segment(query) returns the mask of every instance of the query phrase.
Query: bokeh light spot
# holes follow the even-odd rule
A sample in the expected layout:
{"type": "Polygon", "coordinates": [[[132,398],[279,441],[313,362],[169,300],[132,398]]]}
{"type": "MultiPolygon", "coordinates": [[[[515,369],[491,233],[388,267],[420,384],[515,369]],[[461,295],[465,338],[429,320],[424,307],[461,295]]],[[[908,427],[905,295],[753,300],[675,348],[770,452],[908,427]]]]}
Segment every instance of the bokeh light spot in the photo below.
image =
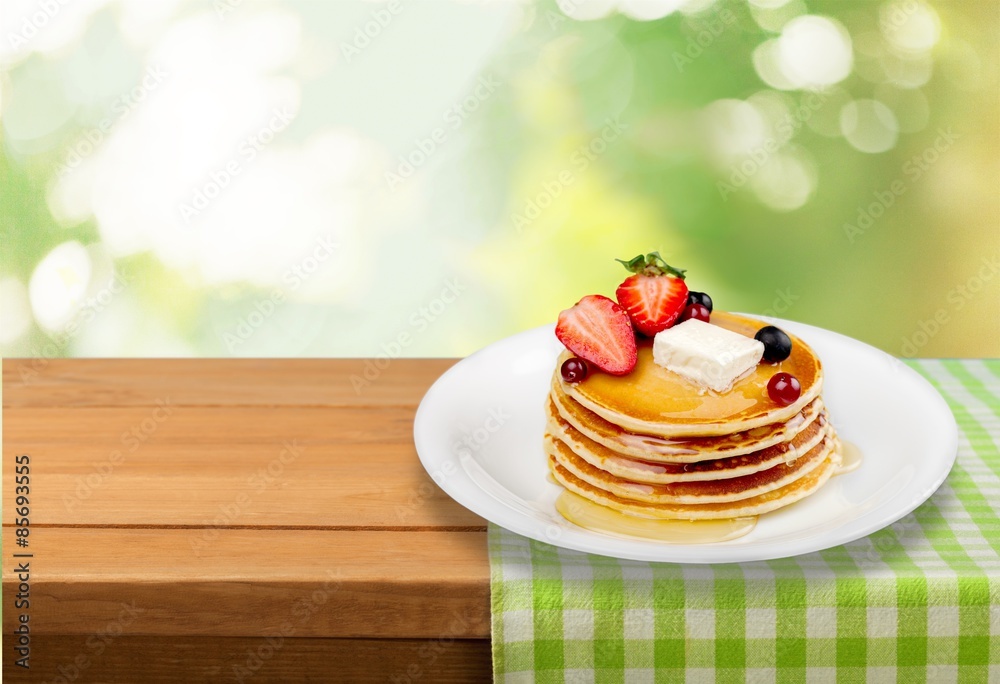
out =
{"type": "Polygon", "coordinates": [[[646,21],[660,19],[678,10],[685,4],[687,0],[620,0],[620,9],[623,14],[637,20],[646,21]]]}
{"type": "Polygon", "coordinates": [[[806,157],[803,151],[777,153],[750,179],[750,185],[759,200],[768,207],[778,211],[792,211],[801,207],[808,201],[816,188],[817,176],[814,164],[806,157]]]}
{"type": "Polygon", "coordinates": [[[784,74],[778,59],[778,41],[774,39],[763,42],[753,51],[752,58],[755,70],[762,81],[773,88],[781,90],[791,90],[796,88],[796,84],[784,74]]]}
{"type": "Polygon", "coordinates": [[[868,99],[862,99],[847,103],[841,110],[840,119],[842,133],[851,145],[860,151],[868,153],[882,153],[894,147],[898,138],[899,126],[896,118],[891,109],[881,102],[868,99]]]}
{"type": "Polygon", "coordinates": [[[705,108],[705,120],[709,126],[712,145],[720,161],[726,165],[735,158],[749,154],[763,145],[767,132],[767,124],[759,109],[745,101],[729,99],[722,99],[712,103],[705,108]]]}
{"type": "Polygon", "coordinates": [[[81,305],[89,284],[91,273],[91,261],[87,249],[77,241],[63,242],[49,252],[36,266],[29,281],[29,297],[34,317],[41,326],[51,331],[60,330],[71,318],[81,305]]]}
{"type": "Polygon", "coordinates": [[[880,28],[887,41],[896,49],[909,52],[924,52],[929,50],[939,41],[941,28],[939,18],[933,8],[917,0],[898,0],[883,5],[880,9],[880,28]]]}
{"type": "Polygon", "coordinates": [[[905,56],[887,52],[881,57],[881,65],[886,80],[897,86],[904,88],[918,88],[928,83],[933,71],[933,64],[929,55],[913,55],[905,56]]]}
{"type": "Polygon", "coordinates": [[[813,15],[806,15],[792,20],[784,28],[778,40],[777,54],[779,67],[784,75],[798,88],[817,88],[838,83],[850,74],[853,61],[850,35],[842,25],[829,18],[813,15]]]}

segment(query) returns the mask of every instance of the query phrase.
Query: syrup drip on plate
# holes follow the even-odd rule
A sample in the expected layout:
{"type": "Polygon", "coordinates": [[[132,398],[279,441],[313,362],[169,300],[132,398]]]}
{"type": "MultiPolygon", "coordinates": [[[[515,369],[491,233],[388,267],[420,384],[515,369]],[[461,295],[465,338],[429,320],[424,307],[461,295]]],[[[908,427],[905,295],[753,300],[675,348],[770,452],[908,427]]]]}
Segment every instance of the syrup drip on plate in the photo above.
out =
{"type": "Polygon", "coordinates": [[[860,449],[853,443],[841,440],[840,446],[841,456],[841,463],[833,475],[839,475],[851,472],[859,468],[863,460],[863,455],[860,449]]]}
{"type": "Polygon", "coordinates": [[[595,531],[672,543],[683,543],[687,544],[721,542],[742,537],[753,530],[757,522],[757,516],[752,516],[732,519],[688,521],[647,518],[625,514],[586,499],[565,489],[556,500],[555,507],[563,517],[581,527],[595,531]]]}

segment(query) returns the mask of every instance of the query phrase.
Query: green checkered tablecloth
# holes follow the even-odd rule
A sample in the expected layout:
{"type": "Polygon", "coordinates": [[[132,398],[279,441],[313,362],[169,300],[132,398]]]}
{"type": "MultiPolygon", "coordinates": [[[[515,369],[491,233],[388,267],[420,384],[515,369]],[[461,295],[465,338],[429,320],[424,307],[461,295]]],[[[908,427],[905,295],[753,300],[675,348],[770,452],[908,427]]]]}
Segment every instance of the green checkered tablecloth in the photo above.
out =
{"type": "Polygon", "coordinates": [[[850,544],[799,557],[763,562],[720,565],[687,565],[619,560],[561,549],[490,526],[489,549],[492,573],[492,629],[494,669],[496,682],[724,682],[1000,682],[1000,361],[920,361],[909,363],[935,385],[951,406],[960,428],[959,458],[949,478],[929,501],[891,527],[850,544]]]}

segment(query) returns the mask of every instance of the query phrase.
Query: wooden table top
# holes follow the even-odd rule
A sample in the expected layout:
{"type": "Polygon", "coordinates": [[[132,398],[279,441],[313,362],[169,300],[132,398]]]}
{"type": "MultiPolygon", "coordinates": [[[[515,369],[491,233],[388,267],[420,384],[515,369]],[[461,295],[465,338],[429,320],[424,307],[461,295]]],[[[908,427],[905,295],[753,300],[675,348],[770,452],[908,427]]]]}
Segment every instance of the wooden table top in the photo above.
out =
{"type": "MultiPolygon", "coordinates": [[[[310,639],[398,640],[415,645],[425,639],[490,639],[489,572],[483,520],[452,501],[425,475],[412,443],[412,419],[426,388],[455,360],[381,360],[382,369],[365,359],[309,360],[30,360],[3,362],[4,451],[3,544],[14,550],[14,456],[30,456],[30,541],[31,564],[31,623],[35,644],[91,636],[118,624],[122,635],[154,649],[158,636],[197,645],[200,637],[246,639],[288,636],[305,645],[310,639]],[[123,605],[135,606],[125,619],[123,605]]],[[[18,584],[7,552],[4,564],[4,630],[9,635],[17,618],[8,598],[18,584]]]]}

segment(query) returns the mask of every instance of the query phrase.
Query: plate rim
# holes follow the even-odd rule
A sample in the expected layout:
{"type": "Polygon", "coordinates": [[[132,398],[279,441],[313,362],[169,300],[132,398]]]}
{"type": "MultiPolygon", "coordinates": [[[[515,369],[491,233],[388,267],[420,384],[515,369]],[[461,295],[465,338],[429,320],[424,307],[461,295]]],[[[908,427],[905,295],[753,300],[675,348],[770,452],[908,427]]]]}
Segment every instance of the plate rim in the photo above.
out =
{"type": "MultiPolygon", "coordinates": [[[[874,354],[901,369],[910,381],[922,386],[937,405],[935,412],[948,419],[948,435],[942,435],[947,453],[932,463],[940,463],[934,477],[930,477],[919,494],[891,512],[860,526],[850,525],[867,517],[856,518],[839,527],[809,539],[799,540],[791,553],[776,549],[768,553],[767,547],[784,544],[772,540],[758,544],[665,544],[647,540],[610,537],[578,527],[565,529],[571,534],[558,534],[550,537],[539,532],[545,525],[544,521],[532,518],[497,499],[466,473],[464,478],[481,497],[470,496],[464,487],[449,486],[450,477],[440,483],[434,476],[435,465],[427,441],[428,417],[436,401],[453,377],[465,372],[467,362],[498,346],[512,343],[521,338],[539,336],[544,332],[552,334],[554,323],[531,328],[500,339],[461,359],[438,377],[422,397],[414,416],[413,437],[417,454],[426,473],[451,499],[487,521],[526,537],[563,548],[620,559],[687,564],[717,564],[762,561],[794,557],[828,549],[858,540],[895,523],[927,501],[947,479],[957,459],[959,440],[958,426],[953,413],[941,393],[921,374],[898,358],[878,348],[846,335],[810,324],[774,317],[734,312],[773,324],[813,330],[832,337],[837,343],[855,347],[866,354],[874,354]],[[587,543],[577,541],[577,537],[594,540],[599,548],[587,543]],[[681,557],[667,557],[671,550],[681,552],[681,557]],[[504,522],[498,522],[494,517],[503,517],[504,522]]],[[[873,511],[889,506],[897,496],[893,495],[873,511]]],[[[919,481],[909,486],[921,485],[919,481]]]]}

